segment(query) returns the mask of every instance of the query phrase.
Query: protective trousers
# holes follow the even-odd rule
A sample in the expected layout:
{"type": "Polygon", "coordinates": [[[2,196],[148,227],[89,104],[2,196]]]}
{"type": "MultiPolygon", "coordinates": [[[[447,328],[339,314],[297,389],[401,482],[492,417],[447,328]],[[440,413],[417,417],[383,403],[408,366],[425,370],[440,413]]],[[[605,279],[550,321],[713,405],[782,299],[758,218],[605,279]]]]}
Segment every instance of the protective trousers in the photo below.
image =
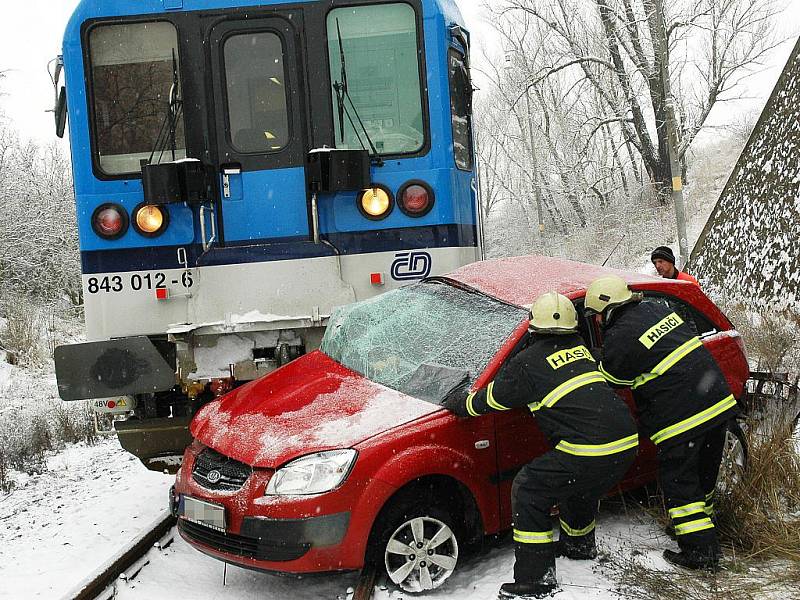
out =
{"type": "Polygon", "coordinates": [[[515,583],[525,583],[540,580],[555,568],[554,536],[551,519],[551,510],[554,505],[559,504],[562,535],[581,537],[594,532],[597,501],[622,478],[636,457],[636,449],[607,456],[593,457],[574,456],[554,449],[537,458],[522,468],[515,478],[512,489],[513,531],[516,546],[515,583]]]}
{"type": "Polygon", "coordinates": [[[726,436],[727,424],[723,424],[715,428],[707,431],[697,437],[667,448],[659,448],[659,463],[661,484],[666,504],[680,547],[695,546],[717,547],[717,539],[713,521],[713,509],[714,493],[726,436]]]}

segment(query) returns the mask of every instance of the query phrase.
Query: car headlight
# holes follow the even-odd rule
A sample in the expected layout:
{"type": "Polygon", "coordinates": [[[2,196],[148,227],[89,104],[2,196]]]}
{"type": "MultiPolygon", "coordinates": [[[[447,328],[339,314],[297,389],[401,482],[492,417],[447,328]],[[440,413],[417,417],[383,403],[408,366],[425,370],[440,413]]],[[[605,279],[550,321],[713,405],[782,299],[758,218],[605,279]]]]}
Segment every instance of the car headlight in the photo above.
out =
{"type": "Polygon", "coordinates": [[[309,495],[327,492],[339,486],[349,474],[357,456],[357,452],[352,449],[343,449],[322,452],[309,455],[293,460],[277,471],[270,480],[265,491],[265,495],[309,495]]]}

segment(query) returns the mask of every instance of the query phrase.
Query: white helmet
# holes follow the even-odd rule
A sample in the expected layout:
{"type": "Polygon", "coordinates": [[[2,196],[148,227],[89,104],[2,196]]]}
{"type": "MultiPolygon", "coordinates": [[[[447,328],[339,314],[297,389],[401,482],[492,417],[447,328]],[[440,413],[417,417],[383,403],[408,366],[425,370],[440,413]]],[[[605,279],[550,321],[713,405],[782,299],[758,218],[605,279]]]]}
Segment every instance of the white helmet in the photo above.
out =
{"type": "Polygon", "coordinates": [[[537,332],[563,334],[576,332],[578,327],[577,314],[573,304],[567,297],[555,292],[548,292],[540,296],[532,306],[530,324],[531,329],[537,332]]]}

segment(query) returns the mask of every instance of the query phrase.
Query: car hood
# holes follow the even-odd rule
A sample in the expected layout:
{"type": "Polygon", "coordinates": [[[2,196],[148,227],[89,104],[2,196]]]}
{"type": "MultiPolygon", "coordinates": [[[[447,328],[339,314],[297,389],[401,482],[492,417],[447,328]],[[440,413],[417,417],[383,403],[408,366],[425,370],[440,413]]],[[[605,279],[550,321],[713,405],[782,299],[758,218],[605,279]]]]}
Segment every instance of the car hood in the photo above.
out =
{"type": "Polygon", "coordinates": [[[190,426],[191,433],[197,440],[229,457],[255,467],[276,468],[296,457],[325,450],[352,447],[366,439],[439,410],[438,406],[401,393],[376,383],[334,361],[322,352],[315,351],[206,405],[197,413],[190,426]]]}

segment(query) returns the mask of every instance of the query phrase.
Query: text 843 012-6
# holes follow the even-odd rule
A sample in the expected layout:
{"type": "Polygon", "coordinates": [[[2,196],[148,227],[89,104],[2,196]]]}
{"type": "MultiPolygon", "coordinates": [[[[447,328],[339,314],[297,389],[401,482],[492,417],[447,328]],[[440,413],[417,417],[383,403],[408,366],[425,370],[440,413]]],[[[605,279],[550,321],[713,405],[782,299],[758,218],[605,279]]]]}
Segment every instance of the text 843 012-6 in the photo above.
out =
{"type": "Polygon", "coordinates": [[[133,291],[148,290],[167,287],[169,284],[180,285],[188,290],[194,285],[191,271],[185,271],[171,280],[164,272],[135,273],[128,275],[115,275],[87,278],[86,287],[88,294],[107,293],[117,293],[129,290],[133,291]]]}

